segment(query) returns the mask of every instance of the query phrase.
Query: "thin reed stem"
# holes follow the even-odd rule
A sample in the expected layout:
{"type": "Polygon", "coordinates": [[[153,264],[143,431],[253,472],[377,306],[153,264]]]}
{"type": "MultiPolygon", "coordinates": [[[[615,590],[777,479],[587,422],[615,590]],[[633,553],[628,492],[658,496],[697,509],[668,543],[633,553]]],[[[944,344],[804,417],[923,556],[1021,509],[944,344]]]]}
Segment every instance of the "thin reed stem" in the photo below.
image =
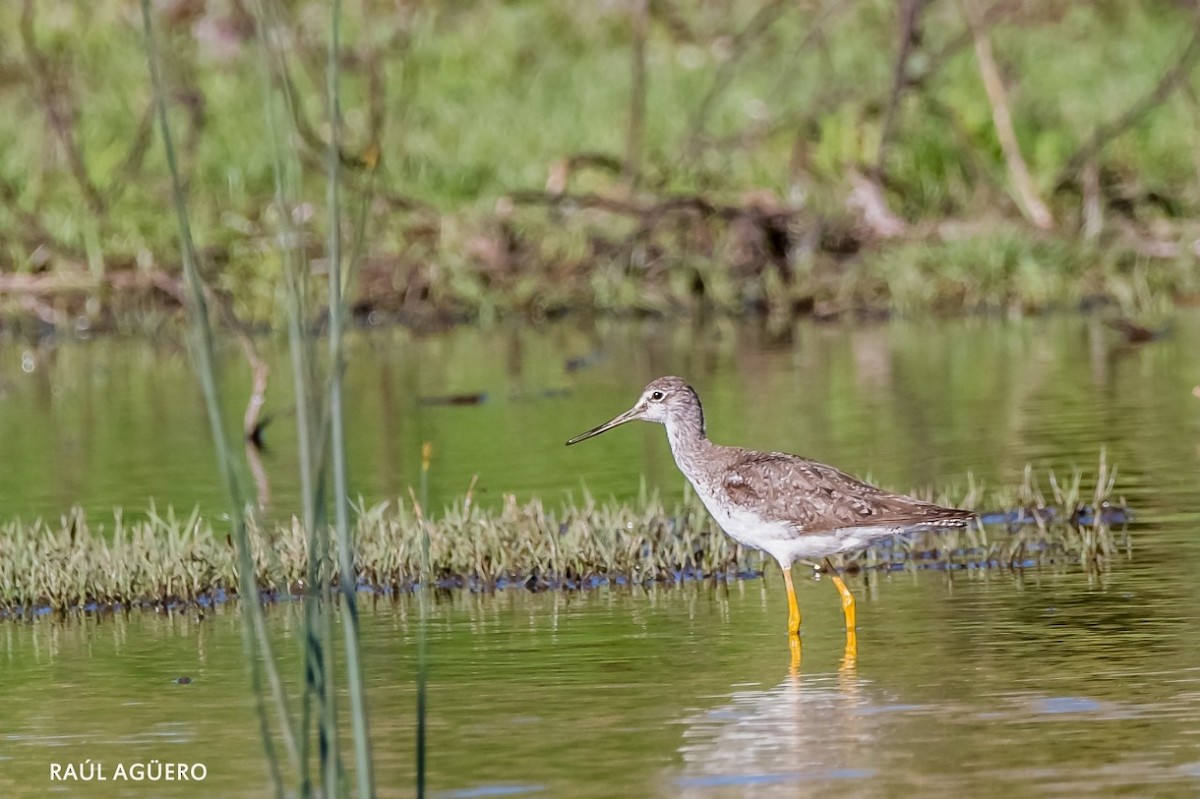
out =
{"type": "MultiPolygon", "coordinates": [[[[302,696],[299,724],[299,796],[304,799],[312,795],[309,753],[313,697],[321,705],[324,701],[324,643],[320,632],[324,610],[319,602],[329,582],[323,570],[324,558],[318,557],[316,492],[313,485],[315,469],[312,441],[315,426],[310,402],[309,375],[311,361],[305,328],[308,263],[291,217],[297,168],[294,148],[286,151],[291,157],[285,161],[284,138],[280,132],[271,67],[275,24],[263,0],[255,0],[253,9],[259,24],[260,76],[263,90],[265,119],[270,140],[275,191],[274,202],[280,230],[278,242],[285,275],[289,354],[293,375],[293,392],[295,405],[303,523],[308,535],[308,569],[304,604],[305,622],[301,653],[305,666],[305,689],[302,696]]],[[[290,103],[290,95],[286,90],[282,92],[285,105],[290,103]]],[[[319,716],[325,717],[324,708],[318,708],[319,716]]],[[[336,767],[329,771],[336,776],[336,767]]]]}
{"type": "MultiPolygon", "coordinates": [[[[179,228],[181,253],[190,303],[192,334],[191,351],[207,409],[219,473],[225,480],[231,507],[230,517],[238,556],[239,592],[243,617],[241,632],[264,750],[276,796],[282,798],[285,793],[270,730],[262,681],[261,641],[256,642],[256,615],[262,613],[245,518],[245,501],[233,464],[223,424],[223,415],[216,383],[211,327],[202,283],[197,266],[186,201],[179,170],[167,110],[165,89],[161,74],[149,0],[140,0],[146,50],[154,97],[172,188],[172,198],[179,228]]],[[[280,710],[286,718],[286,707],[280,710]]],[[[283,724],[285,735],[289,725],[283,724]]]]}
{"type": "Polygon", "coordinates": [[[343,341],[342,256],[340,193],[340,107],[339,98],[340,20],[341,0],[331,2],[327,74],[327,114],[330,128],[326,158],[329,284],[329,344],[332,367],[329,392],[330,441],[335,513],[339,561],[338,584],[341,595],[342,625],[353,730],[358,794],[361,799],[371,799],[374,790],[366,702],[360,652],[353,542],[350,531],[342,386],[344,367],[343,341]]]}
{"type": "Polygon", "coordinates": [[[433,444],[427,441],[423,443],[419,489],[420,500],[416,508],[421,531],[421,553],[418,595],[419,611],[417,666],[417,737],[416,760],[416,783],[418,799],[424,799],[427,779],[426,763],[428,656],[427,651],[428,595],[431,574],[430,559],[430,537],[423,510],[428,504],[428,486],[433,444]]]}

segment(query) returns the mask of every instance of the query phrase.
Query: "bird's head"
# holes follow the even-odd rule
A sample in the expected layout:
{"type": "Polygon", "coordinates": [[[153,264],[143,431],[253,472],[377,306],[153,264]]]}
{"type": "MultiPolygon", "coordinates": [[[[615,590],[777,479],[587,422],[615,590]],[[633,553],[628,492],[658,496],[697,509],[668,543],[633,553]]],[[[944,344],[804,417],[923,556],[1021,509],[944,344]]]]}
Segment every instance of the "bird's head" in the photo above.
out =
{"type": "Polygon", "coordinates": [[[702,435],[703,431],[703,419],[697,394],[681,377],[665,376],[656,379],[647,385],[638,399],[630,409],[608,421],[567,441],[568,446],[597,435],[627,422],[638,420],[667,424],[676,419],[683,419],[698,415],[702,435]]]}

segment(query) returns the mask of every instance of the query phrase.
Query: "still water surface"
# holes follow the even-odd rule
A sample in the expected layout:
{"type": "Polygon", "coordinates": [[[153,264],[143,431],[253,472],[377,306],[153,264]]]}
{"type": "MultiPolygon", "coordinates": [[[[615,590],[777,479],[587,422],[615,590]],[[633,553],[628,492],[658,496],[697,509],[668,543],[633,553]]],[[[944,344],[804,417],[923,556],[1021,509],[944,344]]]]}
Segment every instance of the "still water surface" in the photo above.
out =
{"type": "MultiPolygon", "coordinates": [[[[843,663],[840,607],[829,581],[799,580],[805,647],[798,672],[789,669],[782,582],[774,569],[762,581],[568,593],[437,596],[430,631],[430,780],[436,796],[904,796],[1196,795],[1200,790],[1200,402],[1190,392],[1200,381],[1200,315],[1183,313],[1170,339],[1129,351],[1093,318],[900,323],[852,329],[801,325],[782,338],[748,327],[639,324],[455,332],[430,339],[395,331],[357,335],[349,371],[354,490],[370,503],[406,494],[421,441],[435,442],[433,494],[439,502],[455,498],[478,474],[477,497],[493,502],[506,492],[556,501],[587,487],[599,496],[633,497],[641,475],[668,498],[683,491],[659,427],[632,426],[567,450],[562,440],[626,408],[647,378],[664,373],[686,374],[701,390],[714,440],[810,454],[900,489],[964,483],[968,473],[997,486],[1016,482],[1023,464],[1092,470],[1101,445],[1120,470],[1119,487],[1137,512],[1132,551],[1099,575],[1078,569],[852,575],[847,583],[860,599],[858,664],[843,663]],[[486,392],[482,404],[431,404],[420,399],[486,392]]],[[[0,633],[0,796],[261,796],[265,783],[234,613],[5,624],[0,633]],[[49,765],[90,759],[107,767],[148,760],[203,762],[209,771],[205,784],[50,783],[49,765]]],[[[169,344],[107,339],[67,344],[0,343],[0,519],[56,514],[77,501],[99,522],[113,505],[223,508],[198,398],[183,350],[169,344]]],[[[415,606],[406,601],[364,608],[363,633],[381,796],[413,796],[415,606]]],[[[275,358],[267,459],[273,514],[287,514],[296,503],[285,359],[275,358]]],[[[298,654],[299,612],[281,605],[268,613],[280,652],[298,654]]],[[[235,420],[246,389],[232,351],[225,390],[235,420]]]]}
{"type": "MultiPolygon", "coordinates": [[[[352,336],[346,393],[352,494],[372,503],[404,497],[417,479],[422,441],[435,447],[430,496],[435,507],[463,495],[474,480],[476,500],[497,503],[503,494],[558,500],[579,495],[584,484],[598,496],[635,497],[641,476],[670,499],[684,490],[659,426],[634,425],[568,450],[563,441],[627,408],[650,377],[672,373],[686,376],[700,391],[714,441],[803,453],[900,489],[964,484],[968,474],[993,485],[1012,485],[1027,462],[1054,468],[1093,467],[1101,447],[1107,447],[1130,492],[1153,486],[1146,499],[1156,505],[1178,491],[1194,498],[1198,400],[1190,393],[1200,378],[1200,312],[1177,318],[1172,338],[1130,351],[1098,320],[1073,316],[1006,323],[983,319],[879,325],[851,329],[804,324],[776,337],[750,326],[638,324],[456,330],[440,336],[418,337],[399,329],[352,336]]],[[[226,510],[222,484],[215,476],[208,422],[181,343],[105,338],[94,341],[32,345],[0,339],[0,459],[0,518],[56,517],[76,503],[101,520],[117,505],[131,513],[155,503],[214,513],[226,510]]],[[[290,373],[284,347],[262,341],[273,370],[267,400],[266,455],[271,513],[292,514],[299,497],[290,373]]],[[[249,390],[245,364],[233,346],[225,353],[223,393],[230,431],[237,431],[249,390]]]]}

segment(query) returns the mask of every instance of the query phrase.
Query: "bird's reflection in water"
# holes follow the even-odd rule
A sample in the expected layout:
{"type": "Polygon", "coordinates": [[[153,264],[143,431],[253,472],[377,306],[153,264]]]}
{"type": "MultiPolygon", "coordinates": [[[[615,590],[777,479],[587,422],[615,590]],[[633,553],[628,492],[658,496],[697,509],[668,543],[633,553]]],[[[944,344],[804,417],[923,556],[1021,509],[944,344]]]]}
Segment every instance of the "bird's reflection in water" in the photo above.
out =
{"type": "Polygon", "coordinates": [[[675,776],[673,788],[682,796],[795,796],[811,790],[814,794],[845,783],[870,778],[874,773],[869,767],[874,727],[870,722],[871,686],[858,677],[852,632],[838,672],[806,675],[801,672],[801,651],[798,638],[793,640],[791,663],[783,680],[772,689],[734,691],[728,703],[682,720],[685,727],[680,752],[684,766],[675,776]]]}

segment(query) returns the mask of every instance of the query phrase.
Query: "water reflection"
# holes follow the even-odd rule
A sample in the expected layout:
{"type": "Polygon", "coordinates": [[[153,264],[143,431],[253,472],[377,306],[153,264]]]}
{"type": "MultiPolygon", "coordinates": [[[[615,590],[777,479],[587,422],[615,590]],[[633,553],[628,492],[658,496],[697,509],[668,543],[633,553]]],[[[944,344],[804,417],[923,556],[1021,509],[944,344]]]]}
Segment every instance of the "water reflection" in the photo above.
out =
{"type": "MultiPolygon", "coordinates": [[[[800,582],[806,637],[802,660],[791,669],[779,620],[785,603],[778,577],[731,584],[569,592],[446,593],[431,604],[430,791],[447,797],[491,795],[749,797],[816,796],[839,790],[857,796],[1194,795],[1200,784],[1195,730],[1200,722],[1200,673],[1194,654],[1200,626],[1191,573],[1149,558],[1121,563],[1096,584],[1077,570],[1029,570],[1025,579],[993,570],[976,574],[922,573],[849,579],[862,604],[858,661],[847,660],[839,612],[826,585],[800,582]]],[[[69,623],[0,624],[0,695],[7,697],[0,739],[0,796],[44,796],[47,762],[187,757],[209,763],[204,792],[157,786],[153,796],[259,796],[262,791],[262,756],[244,673],[237,612],[216,611],[206,616],[120,615],[69,623]]],[[[413,795],[415,604],[382,600],[363,607],[363,634],[378,774],[393,796],[413,795]]],[[[274,606],[267,616],[293,697],[301,679],[296,635],[303,617],[298,607],[274,606]]]]}
{"type": "MultiPolygon", "coordinates": [[[[710,425],[720,442],[802,453],[902,490],[962,482],[968,472],[991,485],[1012,483],[1030,459],[1065,470],[1093,463],[1102,445],[1124,473],[1178,486],[1181,465],[1196,466],[1197,417],[1191,392],[1200,368],[1196,349],[1183,343],[1200,335],[1200,313],[1180,313],[1175,336],[1130,349],[1097,318],[1070,316],[1006,323],[995,320],[901,321],[851,328],[798,322],[780,336],[751,323],[610,322],[456,330],[431,338],[400,330],[358,331],[348,339],[347,393],[352,492],[370,504],[402,497],[416,481],[422,442],[432,441],[436,453],[429,491],[434,507],[461,496],[477,474],[479,503],[497,505],[506,492],[552,500],[580,493],[580,457],[560,445],[582,423],[626,402],[629,391],[657,374],[684,374],[704,395],[710,425]]],[[[105,339],[32,345],[0,337],[0,438],[6,458],[23,466],[0,474],[0,517],[43,515],[53,519],[77,502],[98,520],[119,504],[134,513],[150,502],[215,513],[224,509],[223,485],[215,477],[203,408],[184,352],[177,342],[105,339]]],[[[681,493],[683,485],[658,431],[628,433],[588,452],[587,486],[599,497],[633,498],[642,475],[669,500],[681,493]]],[[[257,484],[270,484],[271,513],[289,514],[299,506],[293,402],[286,350],[264,342],[264,357],[273,365],[264,411],[271,419],[257,484]]],[[[239,353],[230,348],[223,359],[222,396],[230,410],[244,407],[251,383],[239,353]]]]}
{"type": "Polygon", "coordinates": [[[682,720],[685,730],[679,751],[684,765],[681,773],[674,781],[682,796],[713,796],[713,788],[726,788],[731,795],[796,797],[799,785],[815,793],[835,783],[868,779],[876,774],[873,765],[877,731],[869,719],[870,713],[886,710],[873,685],[860,678],[852,664],[845,663],[836,674],[805,675],[793,667],[776,687],[766,690],[733,692],[729,702],[682,720]]]}
{"type": "MultiPolygon", "coordinates": [[[[478,474],[477,501],[497,504],[502,493],[578,498],[582,472],[596,496],[634,497],[642,475],[670,501],[683,484],[658,429],[597,440],[585,466],[561,442],[590,418],[604,418],[650,375],[682,372],[697,383],[719,441],[809,454],[903,490],[975,478],[992,486],[1013,484],[1030,459],[1064,474],[1093,467],[1101,444],[1120,470],[1119,489],[1138,512],[1127,554],[1096,575],[1062,563],[1043,568],[861,574],[850,579],[861,605],[858,660],[846,657],[835,597],[827,586],[799,585],[807,635],[803,658],[791,673],[780,626],[785,610],[777,571],[761,581],[538,595],[517,591],[490,597],[459,592],[436,604],[431,636],[432,790],[538,792],[553,796],[793,796],[843,790],[852,795],[1195,795],[1200,788],[1199,537],[1200,412],[1193,393],[1200,371],[1200,314],[1184,313],[1174,337],[1114,356],[1112,331],[1078,316],[1022,321],[903,322],[851,330],[803,323],[768,341],[752,328],[723,322],[704,329],[654,323],[454,333],[430,340],[395,331],[352,338],[353,489],[370,503],[405,495],[424,440],[435,442],[432,505],[460,496],[478,474]],[[482,404],[420,404],[420,397],[488,393],[482,404]]],[[[43,796],[49,759],[200,756],[214,764],[203,795],[262,795],[262,760],[246,685],[236,614],[221,611],[204,619],[133,614],[65,624],[0,625],[0,693],[6,701],[0,740],[0,796],[43,796]]],[[[226,505],[208,453],[206,421],[184,353],[177,345],[113,340],[35,349],[0,340],[0,453],[19,468],[0,469],[0,518],[39,513],[53,518],[77,501],[101,519],[113,505],[143,508],[149,499],[212,511],[226,505]]],[[[413,608],[380,600],[362,611],[380,781],[402,796],[413,783],[413,608]]],[[[295,507],[297,494],[289,377],[278,369],[267,403],[276,416],[263,459],[276,511],[295,507]]],[[[268,614],[293,692],[299,680],[298,613],[279,606],[268,614]]],[[[231,409],[245,402],[246,378],[230,368],[224,390],[231,409]]]]}

